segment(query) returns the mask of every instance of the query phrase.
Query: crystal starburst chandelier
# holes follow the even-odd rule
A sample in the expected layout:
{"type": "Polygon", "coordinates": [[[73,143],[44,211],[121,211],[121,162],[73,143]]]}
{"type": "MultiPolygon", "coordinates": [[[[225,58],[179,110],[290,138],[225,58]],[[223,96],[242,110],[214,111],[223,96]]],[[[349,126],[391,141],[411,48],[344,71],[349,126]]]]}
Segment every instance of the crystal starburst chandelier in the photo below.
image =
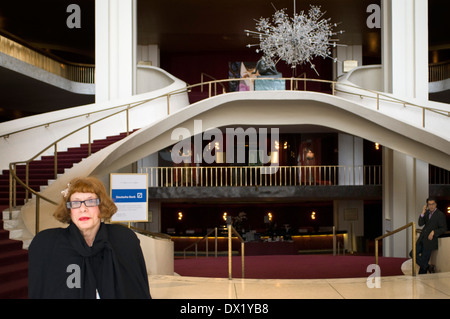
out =
{"type": "Polygon", "coordinates": [[[320,6],[311,6],[307,14],[303,10],[299,13],[295,13],[295,1],[294,4],[294,14],[292,19],[285,13],[286,9],[278,10],[273,14],[272,21],[267,18],[261,18],[256,21],[256,31],[245,30],[248,36],[258,39],[260,43],[247,45],[247,47],[259,46],[256,52],[263,52],[262,60],[266,65],[274,67],[281,59],[295,69],[297,65],[308,63],[315,72],[319,75],[312,61],[314,57],[331,58],[335,63],[338,60],[332,57],[331,47],[336,47],[338,39],[332,39],[333,36],[344,33],[341,31],[334,32],[332,29],[338,25],[336,23],[332,24],[330,18],[326,19],[321,18],[326,14],[321,12],[320,6]]]}

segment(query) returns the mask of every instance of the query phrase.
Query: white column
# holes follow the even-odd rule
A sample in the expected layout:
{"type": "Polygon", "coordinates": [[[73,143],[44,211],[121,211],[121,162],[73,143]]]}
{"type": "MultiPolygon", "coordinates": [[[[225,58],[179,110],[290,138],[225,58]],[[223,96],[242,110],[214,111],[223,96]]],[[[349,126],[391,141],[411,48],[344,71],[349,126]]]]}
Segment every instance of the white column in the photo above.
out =
{"type": "Polygon", "coordinates": [[[96,30],[96,44],[95,48],[96,54],[96,102],[102,102],[112,100],[127,98],[134,94],[135,86],[136,62],[136,0],[96,0],[95,8],[96,30]]]}
{"type": "MultiPolygon", "coordinates": [[[[428,100],[428,0],[382,0],[382,59],[385,91],[393,94],[400,98],[428,100]]],[[[417,221],[417,215],[422,204],[428,196],[428,164],[399,152],[384,148],[383,153],[383,233],[396,229],[412,221],[417,221]]],[[[411,245],[410,230],[399,233],[384,242],[384,252],[385,256],[406,257],[411,245]]]]}
{"type": "Polygon", "coordinates": [[[385,91],[399,95],[399,97],[414,98],[428,100],[428,0],[382,0],[382,11],[383,15],[382,32],[382,59],[384,71],[384,75],[385,91]]]}
{"type": "MultiPolygon", "coordinates": [[[[417,223],[419,213],[429,193],[428,168],[428,164],[396,151],[384,147],[383,155],[383,233],[392,231],[413,221],[417,223]]],[[[407,257],[412,247],[411,236],[411,229],[408,229],[394,235],[385,241],[383,246],[384,255],[394,257],[407,257]]]]}

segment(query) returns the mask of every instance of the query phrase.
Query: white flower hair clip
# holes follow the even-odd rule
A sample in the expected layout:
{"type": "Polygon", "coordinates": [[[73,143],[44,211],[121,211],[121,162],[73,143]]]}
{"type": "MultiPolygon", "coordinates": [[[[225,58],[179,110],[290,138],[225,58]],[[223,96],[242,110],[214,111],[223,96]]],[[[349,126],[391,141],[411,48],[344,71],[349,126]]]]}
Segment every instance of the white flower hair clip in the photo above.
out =
{"type": "Polygon", "coordinates": [[[61,190],[61,194],[62,194],[64,198],[67,198],[69,190],[70,184],[71,183],[67,184],[67,188],[65,188],[62,192],[61,190]]]}

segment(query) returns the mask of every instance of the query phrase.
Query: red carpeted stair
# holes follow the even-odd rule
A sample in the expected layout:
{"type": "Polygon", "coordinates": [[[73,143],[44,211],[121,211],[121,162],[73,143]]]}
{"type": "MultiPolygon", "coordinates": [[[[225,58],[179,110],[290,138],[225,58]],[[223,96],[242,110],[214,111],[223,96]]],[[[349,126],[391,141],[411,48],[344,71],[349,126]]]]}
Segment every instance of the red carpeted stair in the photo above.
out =
{"type": "MultiPolygon", "coordinates": [[[[0,217],[0,299],[11,298],[27,298],[28,292],[28,251],[22,248],[22,241],[14,240],[9,238],[9,231],[4,229],[3,213],[0,217]]],[[[29,174],[29,179],[31,188],[40,192],[40,187],[47,185],[49,180],[54,179],[54,156],[44,156],[39,160],[34,161],[30,163],[29,174]]],[[[57,153],[58,167],[58,174],[63,173],[66,168],[71,168],[74,164],[79,162],[84,158],[88,156],[88,144],[83,144],[78,147],[70,148],[66,151],[57,153]]],[[[4,170],[0,176],[0,213],[9,208],[9,170],[4,170]]],[[[108,137],[103,140],[95,140],[91,145],[91,154],[107,146],[126,137],[126,132],[119,135],[108,137]]],[[[19,184],[17,187],[17,205],[20,206],[24,204],[25,196],[25,192],[19,184]]],[[[17,167],[18,175],[22,180],[25,180],[25,164],[17,167]]]]}
{"type": "MultiPolygon", "coordinates": [[[[0,220],[0,299],[11,298],[27,298],[28,273],[28,254],[26,250],[22,249],[22,241],[9,239],[9,231],[3,229],[3,220],[0,220]]],[[[7,208],[2,206],[2,211],[7,208]]]]}

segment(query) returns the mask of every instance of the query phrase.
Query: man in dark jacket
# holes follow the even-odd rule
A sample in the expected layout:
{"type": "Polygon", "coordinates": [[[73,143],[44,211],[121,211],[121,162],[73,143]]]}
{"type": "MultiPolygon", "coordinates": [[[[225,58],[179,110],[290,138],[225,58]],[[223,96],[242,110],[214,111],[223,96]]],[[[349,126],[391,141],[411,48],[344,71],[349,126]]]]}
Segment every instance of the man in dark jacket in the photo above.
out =
{"type": "Polygon", "coordinates": [[[423,208],[418,220],[418,225],[423,227],[420,235],[416,243],[416,263],[420,266],[419,274],[425,274],[428,272],[434,272],[434,267],[429,264],[432,251],[438,249],[438,237],[444,233],[447,229],[446,218],[445,214],[437,208],[437,201],[433,198],[427,198],[427,204],[423,208]]]}

